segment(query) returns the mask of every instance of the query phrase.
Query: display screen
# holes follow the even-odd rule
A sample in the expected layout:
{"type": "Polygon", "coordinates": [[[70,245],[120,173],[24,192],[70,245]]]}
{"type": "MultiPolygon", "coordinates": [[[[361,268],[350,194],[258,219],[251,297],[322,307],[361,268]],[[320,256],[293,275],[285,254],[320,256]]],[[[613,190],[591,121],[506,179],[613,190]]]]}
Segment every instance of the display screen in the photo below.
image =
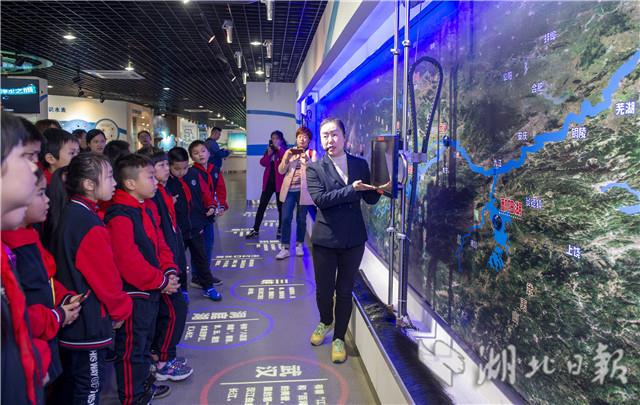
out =
{"type": "MultiPolygon", "coordinates": [[[[417,65],[413,77],[419,139],[430,130],[427,161],[418,165],[415,203],[411,210],[409,282],[453,332],[456,339],[476,355],[489,378],[509,386],[528,402],[539,404],[635,403],[640,396],[640,152],[640,3],[632,1],[578,2],[444,2],[420,4],[411,27],[410,62],[429,55],[442,67],[444,82],[431,129],[427,127],[438,84],[438,71],[432,62],[417,65]]],[[[371,158],[371,138],[398,126],[392,122],[392,38],[376,53],[318,103],[318,121],[330,116],[344,119],[352,152],[371,158]]],[[[382,257],[388,259],[389,200],[383,199],[376,206],[364,208],[369,234],[369,245],[382,257]]]]}
{"type": "Polygon", "coordinates": [[[31,79],[4,78],[0,78],[2,110],[10,112],[28,114],[35,114],[40,113],[39,88],[39,81],[31,79]]]}
{"type": "Polygon", "coordinates": [[[379,188],[386,196],[394,198],[397,196],[397,188],[398,140],[398,136],[379,136],[372,139],[370,168],[371,172],[371,185],[379,188]]]}
{"type": "Polygon", "coordinates": [[[228,135],[227,146],[229,150],[236,152],[246,152],[247,148],[247,140],[246,133],[242,132],[229,132],[228,135]]]}

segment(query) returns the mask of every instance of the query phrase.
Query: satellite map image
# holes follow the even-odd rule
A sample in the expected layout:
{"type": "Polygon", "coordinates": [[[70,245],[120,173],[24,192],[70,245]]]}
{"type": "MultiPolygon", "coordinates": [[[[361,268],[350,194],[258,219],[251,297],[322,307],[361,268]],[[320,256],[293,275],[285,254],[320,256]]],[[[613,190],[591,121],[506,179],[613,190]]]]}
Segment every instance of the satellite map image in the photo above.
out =
{"type": "MultiPolygon", "coordinates": [[[[438,85],[438,75],[433,63],[418,64],[413,77],[419,140],[429,132],[428,161],[418,167],[417,199],[412,209],[409,282],[485,365],[486,379],[503,380],[528,402],[542,404],[639,403],[640,397],[640,112],[640,1],[569,2],[430,2],[412,22],[410,63],[425,55],[435,59],[444,71],[443,84],[432,127],[426,128],[438,85]]],[[[389,43],[321,101],[319,117],[336,116],[346,120],[351,153],[368,157],[372,136],[393,132],[391,55],[389,43]]],[[[370,246],[383,258],[388,258],[389,200],[385,200],[365,213],[370,228],[370,246]]]]}

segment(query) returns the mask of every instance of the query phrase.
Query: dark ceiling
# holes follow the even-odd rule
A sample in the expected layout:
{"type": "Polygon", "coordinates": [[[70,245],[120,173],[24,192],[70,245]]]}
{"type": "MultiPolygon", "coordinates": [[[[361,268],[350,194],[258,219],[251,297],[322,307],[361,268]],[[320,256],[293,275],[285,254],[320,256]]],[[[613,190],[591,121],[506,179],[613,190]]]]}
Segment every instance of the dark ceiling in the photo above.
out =
{"type": "Polygon", "coordinates": [[[246,118],[242,72],[248,71],[248,81],[264,81],[265,77],[254,74],[258,68],[265,69],[265,63],[272,62],[271,82],[293,82],[297,76],[325,7],[326,1],[275,1],[273,21],[267,21],[265,4],[258,1],[239,1],[231,2],[209,1],[64,1],[58,2],[48,1],[12,2],[2,1],[0,12],[1,21],[0,38],[2,51],[22,52],[48,59],[54,63],[53,67],[34,71],[33,75],[46,77],[51,85],[50,94],[77,96],[80,85],[88,97],[125,100],[150,105],[158,112],[177,113],[199,121],[217,117],[217,113],[244,127],[246,118]],[[123,70],[129,61],[144,80],[104,80],[85,74],[81,70],[123,70]],[[273,58],[268,60],[265,46],[251,46],[250,41],[273,40],[273,58]],[[222,26],[225,19],[233,21],[233,42],[228,45],[222,26]],[[234,57],[235,51],[242,51],[242,69],[238,69],[234,57]],[[199,109],[200,105],[213,113],[185,113],[184,109],[199,109]],[[62,37],[69,32],[78,38],[72,41],[62,37]],[[216,38],[209,43],[212,34],[216,38]]]}

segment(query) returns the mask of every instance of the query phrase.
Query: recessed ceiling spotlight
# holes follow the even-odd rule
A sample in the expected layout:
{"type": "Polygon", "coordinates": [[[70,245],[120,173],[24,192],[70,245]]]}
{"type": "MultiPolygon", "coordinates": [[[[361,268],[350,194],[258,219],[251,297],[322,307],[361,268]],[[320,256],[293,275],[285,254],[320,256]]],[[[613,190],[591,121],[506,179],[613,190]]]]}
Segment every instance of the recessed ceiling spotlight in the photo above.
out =
{"type": "Polygon", "coordinates": [[[260,41],[252,41],[251,40],[250,45],[255,46],[261,46],[262,44],[262,42],[260,41]]]}
{"type": "Polygon", "coordinates": [[[211,36],[208,41],[209,44],[213,42],[215,39],[215,34],[211,36]]]}
{"type": "Polygon", "coordinates": [[[67,40],[75,40],[76,38],[77,37],[70,33],[67,34],[62,37],[67,40]]]}
{"type": "Polygon", "coordinates": [[[205,108],[201,105],[199,105],[198,108],[205,108]]]}
{"type": "Polygon", "coordinates": [[[48,85],[47,87],[50,89],[54,87],[53,85],[48,85]]]}
{"type": "Polygon", "coordinates": [[[255,72],[256,75],[260,75],[260,76],[264,74],[264,71],[260,68],[258,68],[255,72]]]}
{"type": "Polygon", "coordinates": [[[89,95],[86,97],[89,99],[93,99],[93,96],[89,95]]]}
{"type": "Polygon", "coordinates": [[[188,4],[190,1],[191,0],[182,0],[183,4],[188,4]]]}
{"type": "Polygon", "coordinates": [[[129,61],[127,67],[126,65],[125,70],[130,71],[134,71],[134,68],[131,61],[129,61]]]}
{"type": "Polygon", "coordinates": [[[217,113],[217,117],[221,117],[221,114],[219,113],[217,113]]]}
{"type": "Polygon", "coordinates": [[[164,87],[163,90],[167,91],[172,90],[168,87],[164,87]]]}

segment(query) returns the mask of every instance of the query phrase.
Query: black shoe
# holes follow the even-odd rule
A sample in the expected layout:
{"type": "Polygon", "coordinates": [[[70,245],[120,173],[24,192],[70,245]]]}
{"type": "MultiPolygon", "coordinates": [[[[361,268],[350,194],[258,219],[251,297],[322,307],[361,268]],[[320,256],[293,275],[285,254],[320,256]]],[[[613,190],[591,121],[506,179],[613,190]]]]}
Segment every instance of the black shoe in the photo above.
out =
{"type": "Polygon", "coordinates": [[[223,282],[222,280],[215,277],[212,277],[213,282],[212,283],[213,286],[219,286],[223,284],[223,282]]]}
{"type": "Polygon", "coordinates": [[[154,393],[152,399],[159,399],[164,398],[170,395],[171,391],[170,387],[166,385],[154,385],[153,384],[152,389],[154,393]]]}
{"type": "Polygon", "coordinates": [[[257,231],[254,229],[253,229],[244,237],[247,239],[251,239],[258,238],[259,236],[259,231],[257,231]]]}
{"type": "Polygon", "coordinates": [[[191,284],[191,286],[197,288],[204,289],[203,284],[200,283],[200,281],[192,279],[191,284]]]}

